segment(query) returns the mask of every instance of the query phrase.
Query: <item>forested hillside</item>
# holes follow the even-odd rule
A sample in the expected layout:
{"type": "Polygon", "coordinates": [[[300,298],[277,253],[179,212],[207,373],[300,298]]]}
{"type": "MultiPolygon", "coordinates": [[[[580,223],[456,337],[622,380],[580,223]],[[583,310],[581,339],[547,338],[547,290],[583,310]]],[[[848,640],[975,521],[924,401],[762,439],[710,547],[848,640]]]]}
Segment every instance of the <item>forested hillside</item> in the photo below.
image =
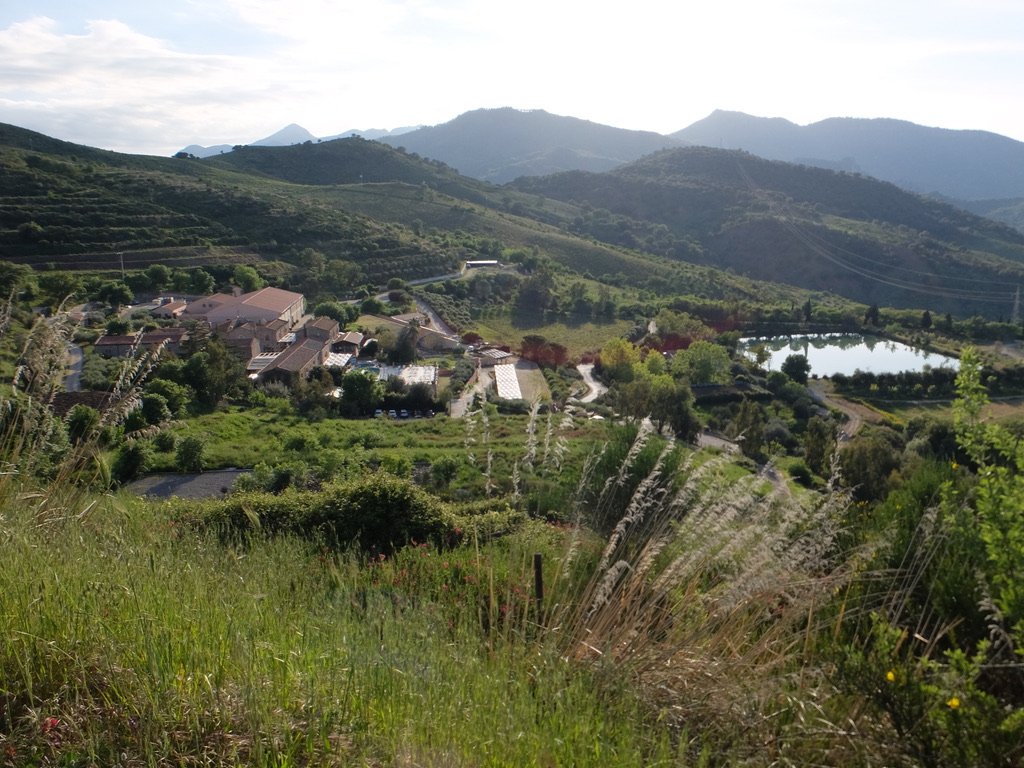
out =
{"type": "Polygon", "coordinates": [[[568,225],[577,231],[611,242],[630,243],[674,257],[729,269],[756,279],[773,280],[812,289],[833,291],[858,301],[908,307],[926,305],[957,313],[980,313],[990,316],[1009,315],[1015,285],[1024,278],[1024,235],[1008,227],[863,176],[763,160],[747,153],[701,148],[681,149],[656,154],[605,174],[570,173],[516,181],[515,188],[587,206],[586,213],[568,225]]]}

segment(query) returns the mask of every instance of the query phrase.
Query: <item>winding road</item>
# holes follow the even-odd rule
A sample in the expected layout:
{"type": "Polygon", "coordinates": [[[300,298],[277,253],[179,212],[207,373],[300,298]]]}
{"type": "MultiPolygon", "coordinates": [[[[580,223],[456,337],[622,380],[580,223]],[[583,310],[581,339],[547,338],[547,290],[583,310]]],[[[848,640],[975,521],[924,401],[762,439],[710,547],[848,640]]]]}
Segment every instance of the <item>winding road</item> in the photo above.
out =
{"type": "Polygon", "coordinates": [[[581,364],[576,367],[588,388],[588,392],[583,396],[577,399],[582,403],[589,403],[594,401],[608,390],[606,386],[596,380],[593,376],[593,372],[594,364],[581,364]]]}

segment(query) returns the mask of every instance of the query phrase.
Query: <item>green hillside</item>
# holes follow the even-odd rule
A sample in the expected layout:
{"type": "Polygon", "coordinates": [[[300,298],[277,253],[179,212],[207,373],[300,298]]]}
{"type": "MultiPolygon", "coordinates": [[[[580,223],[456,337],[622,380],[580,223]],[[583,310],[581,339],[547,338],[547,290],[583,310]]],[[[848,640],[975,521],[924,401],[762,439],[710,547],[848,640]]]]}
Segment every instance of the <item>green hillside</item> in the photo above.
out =
{"type": "Polygon", "coordinates": [[[1009,314],[1015,285],[1024,280],[1024,236],[1015,230],[936,201],[922,198],[866,177],[764,160],[742,152],[698,148],[664,151],[606,174],[568,173],[540,179],[519,179],[515,188],[583,205],[587,214],[566,224],[577,232],[612,242],[637,245],[680,259],[726,268],[755,279],[768,279],[816,290],[831,290],[860,302],[907,307],[925,306],[955,313],[1009,314]]]}
{"type": "MultiPolygon", "coordinates": [[[[651,287],[663,293],[692,293],[714,298],[763,298],[766,289],[724,273],[675,261],[637,249],[596,242],[555,225],[580,216],[580,208],[462,177],[449,168],[378,143],[355,138],[291,147],[251,147],[208,159],[136,157],[81,147],[8,126],[0,134],[0,259],[41,268],[110,270],[143,268],[154,263],[184,266],[282,261],[299,265],[304,248],[353,265],[360,279],[381,285],[393,276],[411,280],[453,272],[463,259],[492,258],[507,250],[536,252],[571,272],[587,273],[615,284],[651,287]]],[[[771,297],[792,299],[792,291],[779,286],[767,289],[771,297]]]]}
{"type": "Polygon", "coordinates": [[[353,138],[285,147],[245,147],[204,160],[131,156],[80,147],[6,125],[0,133],[0,259],[41,268],[110,270],[143,268],[154,263],[188,266],[272,262],[303,270],[310,249],[344,265],[353,287],[361,281],[381,285],[393,277],[415,280],[453,272],[464,259],[493,258],[512,252],[537,254],[561,268],[609,284],[712,299],[802,302],[800,289],[841,296],[854,302],[992,317],[1009,316],[1016,285],[1024,281],[1024,235],[1008,227],[861,176],[762,160],[744,153],[697,148],[662,151],[606,174],[572,172],[498,187],[459,175],[447,166],[380,143],[353,138]]]}

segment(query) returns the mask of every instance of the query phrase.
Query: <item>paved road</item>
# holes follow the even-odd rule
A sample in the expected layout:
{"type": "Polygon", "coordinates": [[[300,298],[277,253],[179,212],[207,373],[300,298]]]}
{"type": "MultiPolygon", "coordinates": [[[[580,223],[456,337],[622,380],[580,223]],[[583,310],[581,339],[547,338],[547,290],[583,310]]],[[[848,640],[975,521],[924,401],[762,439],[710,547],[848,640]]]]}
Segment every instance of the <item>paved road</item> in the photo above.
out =
{"type": "Polygon", "coordinates": [[[592,375],[594,364],[581,364],[576,366],[588,388],[587,394],[577,399],[583,403],[589,403],[594,401],[608,390],[606,386],[597,381],[592,375]]]}
{"type": "Polygon", "coordinates": [[[417,307],[420,312],[428,317],[431,323],[430,327],[439,332],[445,335],[458,338],[458,334],[444,322],[444,321],[436,312],[430,304],[420,298],[416,298],[415,301],[417,307]]]}
{"type": "Polygon", "coordinates": [[[82,392],[82,362],[85,358],[81,347],[76,344],[68,344],[67,363],[67,372],[64,376],[64,390],[67,392],[82,392]]]}

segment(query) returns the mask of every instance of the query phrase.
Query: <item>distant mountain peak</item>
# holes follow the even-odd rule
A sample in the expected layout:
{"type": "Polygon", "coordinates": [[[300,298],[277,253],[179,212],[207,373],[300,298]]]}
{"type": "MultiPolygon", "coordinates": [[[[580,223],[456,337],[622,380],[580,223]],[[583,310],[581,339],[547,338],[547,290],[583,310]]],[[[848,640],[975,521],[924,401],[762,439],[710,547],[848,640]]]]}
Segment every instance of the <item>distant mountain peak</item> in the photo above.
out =
{"type": "Polygon", "coordinates": [[[477,109],[463,113],[448,122],[403,134],[400,138],[386,137],[383,142],[404,146],[408,151],[443,162],[466,175],[494,183],[503,183],[524,175],[540,175],[574,169],[605,171],[666,147],[676,147],[686,143],[654,132],[621,129],[573,117],[556,115],[541,109],[522,109],[511,107],[477,109]]]}
{"type": "Polygon", "coordinates": [[[301,126],[292,123],[273,134],[251,144],[255,146],[286,146],[303,143],[307,141],[316,141],[317,137],[301,126]]]}

